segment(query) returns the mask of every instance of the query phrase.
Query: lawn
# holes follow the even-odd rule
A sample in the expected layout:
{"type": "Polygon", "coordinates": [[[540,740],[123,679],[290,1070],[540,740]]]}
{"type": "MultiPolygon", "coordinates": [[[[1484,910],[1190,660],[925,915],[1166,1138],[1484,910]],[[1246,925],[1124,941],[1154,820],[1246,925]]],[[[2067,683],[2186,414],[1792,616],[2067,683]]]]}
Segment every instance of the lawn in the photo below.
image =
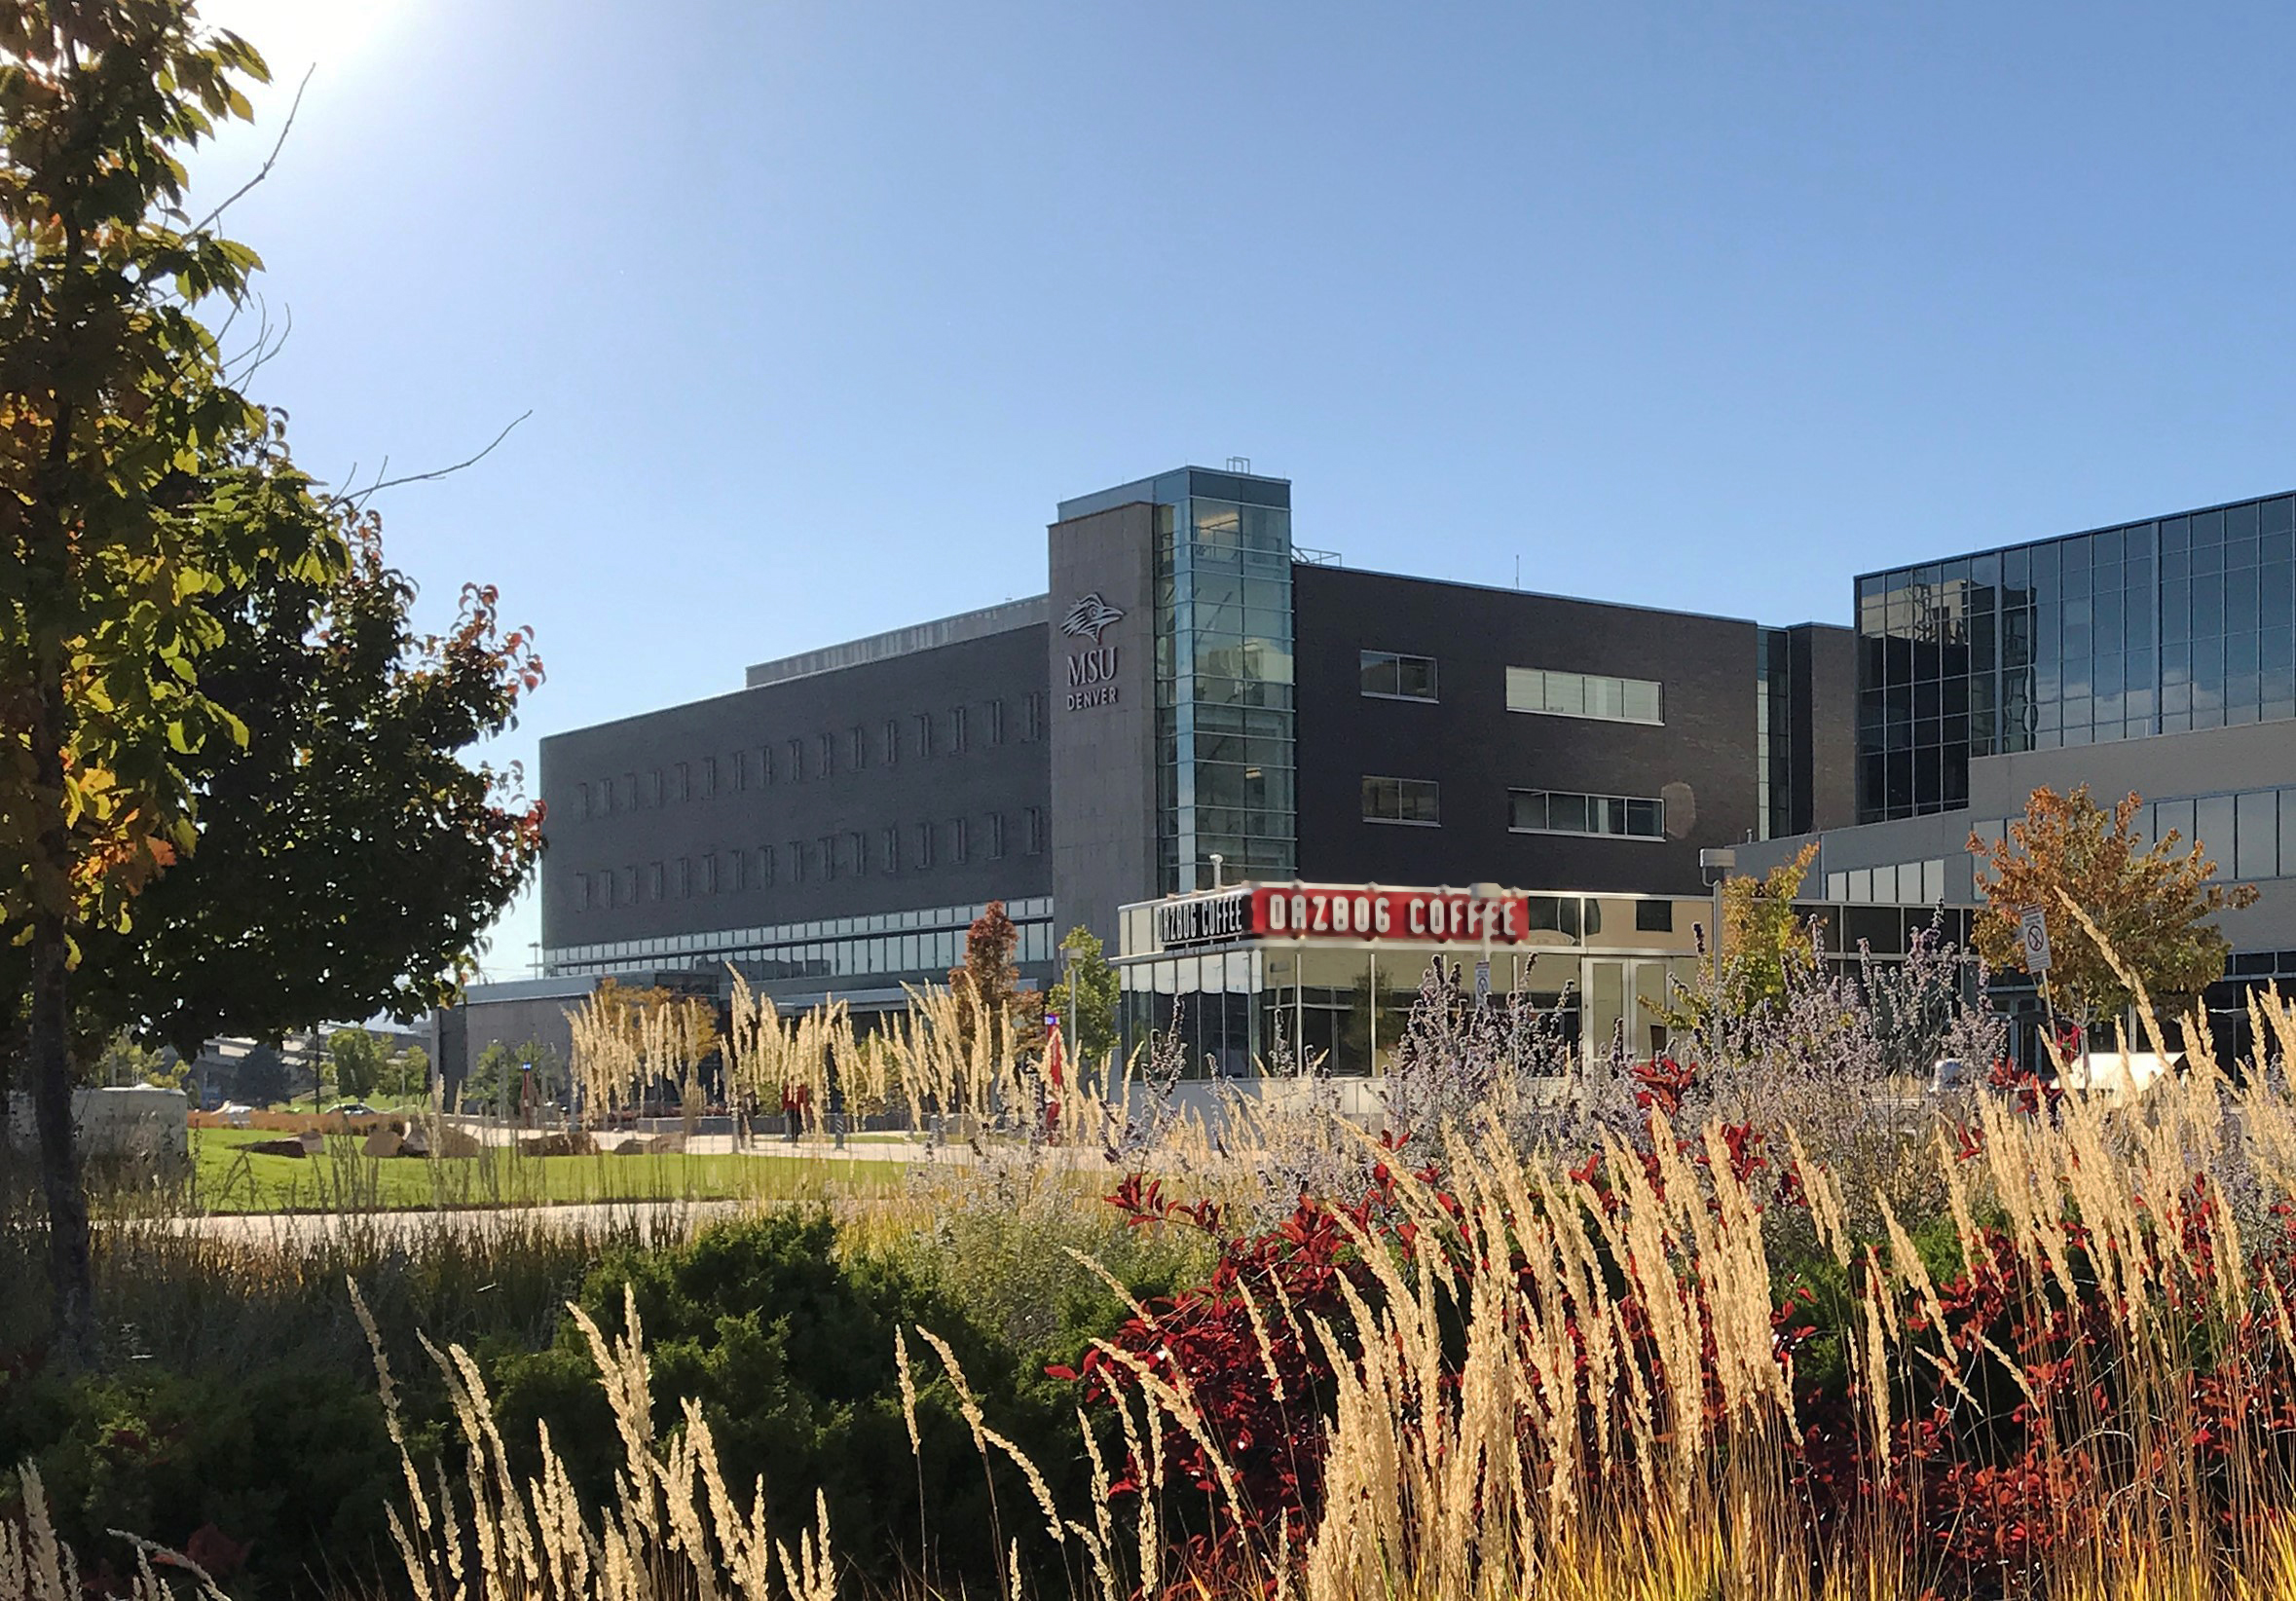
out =
{"type": "Polygon", "coordinates": [[[362,1155],[358,1136],[330,1136],[323,1154],[304,1158],[251,1153],[246,1146],[278,1136],[258,1130],[197,1129],[189,1131],[194,1170],[192,1203],[211,1212],[336,1211],[576,1203],[732,1199],[813,1200],[834,1195],[867,1198],[893,1195],[906,1185],[905,1164],[816,1155],[656,1154],[533,1157],[496,1149],[474,1158],[373,1158],[362,1155]]]}

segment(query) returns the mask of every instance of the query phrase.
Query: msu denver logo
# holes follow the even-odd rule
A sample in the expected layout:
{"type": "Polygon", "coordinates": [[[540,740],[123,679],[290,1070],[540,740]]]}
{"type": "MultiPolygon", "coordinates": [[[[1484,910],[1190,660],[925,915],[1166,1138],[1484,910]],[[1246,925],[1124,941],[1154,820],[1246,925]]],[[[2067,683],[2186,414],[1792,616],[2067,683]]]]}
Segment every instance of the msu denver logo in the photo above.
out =
{"type": "Polygon", "coordinates": [[[1109,604],[1095,590],[1077,601],[1060,624],[1062,635],[1073,638],[1090,634],[1094,645],[1098,646],[1103,631],[1126,614],[1123,611],[1109,604]]]}

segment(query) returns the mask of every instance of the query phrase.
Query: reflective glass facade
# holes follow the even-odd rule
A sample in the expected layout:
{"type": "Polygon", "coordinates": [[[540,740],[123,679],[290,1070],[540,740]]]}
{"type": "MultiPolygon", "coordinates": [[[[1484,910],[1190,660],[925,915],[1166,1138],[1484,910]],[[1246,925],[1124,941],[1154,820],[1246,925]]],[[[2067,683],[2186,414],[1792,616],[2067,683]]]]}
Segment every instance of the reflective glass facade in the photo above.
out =
{"type": "Polygon", "coordinates": [[[1288,879],[1296,875],[1292,566],[1287,484],[1191,469],[1185,497],[1158,507],[1155,581],[1159,883],[1167,893],[1211,882],[1210,855],[1222,855],[1226,879],[1288,879]]]}
{"type": "Polygon", "coordinates": [[[1870,821],[1954,809],[1966,803],[1972,758],[2296,717],[2296,598],[2291,585],[2291,541],[2296,530],[2296,500],[2280,495],[1859,577],[1859,816],[1870,821]]]}

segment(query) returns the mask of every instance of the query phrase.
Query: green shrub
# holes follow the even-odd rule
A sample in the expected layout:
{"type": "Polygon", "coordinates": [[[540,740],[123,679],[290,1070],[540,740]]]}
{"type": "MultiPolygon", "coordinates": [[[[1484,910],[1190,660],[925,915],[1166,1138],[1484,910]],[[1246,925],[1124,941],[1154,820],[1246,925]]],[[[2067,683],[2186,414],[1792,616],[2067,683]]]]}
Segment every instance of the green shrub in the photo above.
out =
{"type": "MultiPolygon", "coordinates": [[[[994,1494],[951,1389],[914,1329],[921,1324],[947,1339],[997,1430],[1017,1439],[1064,1491],[1081,1491],[1079,1448],[1064,1394],[911,1264],[879,1256],[841,1257],[834,1224],[825,1211],[785,1211],[711,1229],[678,1250],[612,1252],[587,1280],[578,1300],[610,1337],[623,1329],[625,1285],[634,1298],[653,1367],[653,1426],[663,1433],[678,1426],[685,1399],[697,1399],[712,1429],[728,1484],[764,1483],[768,1514],[789,1536],[811,1522],[816,1492],[825,1496],[840,1553],[862,1557],[870,1578],[888,1578],[904,1569],[994,1582],[1003,1535],[1018,1534],[1041,1520],[1017,1474],[997,1465],[994,1494]],[[902,1410],[895,1353],[895,1328],[906,1326],[918,1385],[921,1461],[913,1458],[902,1410]],[[919,1526],[920,1482],[932,1499],[929,1525],[919,1526]]],[[[537,1424],[544,1421],[579,1490],[604,1499],[622,1454],[587,1346],[570,1322],[547,1351],[486,1353],[499,1419],[515,1457],[533,1466],[537,1424]]]]}
{"type": "Polygon", "coordinates": [[[106,1532],[126,1528],[181,1549],[207,1526],[244,1553],[243,1567],[228,1574],[228,1588],[242,1601],[304,1591],[328,1568],[379,1570],[383,1506],[401,1486],[374,1390],[304,1366],[230,1380],[141,1364],[132,1372],[19,1372],[0,1384],[0,1462],[37,1461],[65,1537],[84,1552],[129,1556],[106,1532]]]}

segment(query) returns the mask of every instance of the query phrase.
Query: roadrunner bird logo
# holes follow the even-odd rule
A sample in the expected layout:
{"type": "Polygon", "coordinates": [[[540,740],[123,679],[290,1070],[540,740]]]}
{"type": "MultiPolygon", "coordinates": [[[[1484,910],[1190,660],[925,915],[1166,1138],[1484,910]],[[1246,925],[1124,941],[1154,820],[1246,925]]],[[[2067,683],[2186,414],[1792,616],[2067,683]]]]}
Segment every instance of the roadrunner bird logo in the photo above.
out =
{"type": "Polygon", "coordinates": [[[1062,634],[1073,638],[1089,634],[1096,647],[1103,631],[1126,614],[1123,611],[1109,604],[1095,591],[1085,595],[1073,606],[1060,624],[1062,634]]]}

